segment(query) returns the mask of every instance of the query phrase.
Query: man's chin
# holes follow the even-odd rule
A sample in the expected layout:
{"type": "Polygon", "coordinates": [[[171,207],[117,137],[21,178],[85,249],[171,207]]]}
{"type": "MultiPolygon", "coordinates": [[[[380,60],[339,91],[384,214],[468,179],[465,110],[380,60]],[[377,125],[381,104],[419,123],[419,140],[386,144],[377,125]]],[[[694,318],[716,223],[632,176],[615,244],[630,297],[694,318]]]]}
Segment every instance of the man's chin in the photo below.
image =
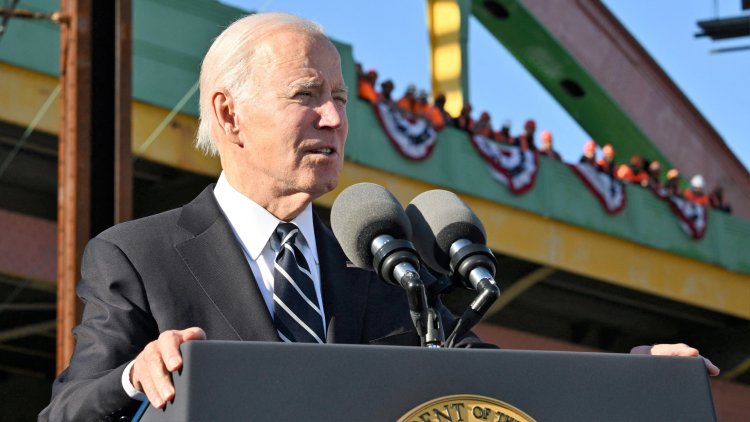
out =
{"type": "Polygon", "coordinates": [[[319,184],[313,187],[313,188],[310,192],[314,199],[318,199],[317,198],[334,190],[338,185],[338,177],[333,179],[329,180],[324,183],[319,184]]]}
{"type": "Polygon", "coordinates": [[[320,179],[312,181],[306,185],[300,186],[296,189],[293,189],[298,193],[308,195],[310,201],[314,200],[334,190],[338,185],[338,177],[325,180],[320,179]]]}

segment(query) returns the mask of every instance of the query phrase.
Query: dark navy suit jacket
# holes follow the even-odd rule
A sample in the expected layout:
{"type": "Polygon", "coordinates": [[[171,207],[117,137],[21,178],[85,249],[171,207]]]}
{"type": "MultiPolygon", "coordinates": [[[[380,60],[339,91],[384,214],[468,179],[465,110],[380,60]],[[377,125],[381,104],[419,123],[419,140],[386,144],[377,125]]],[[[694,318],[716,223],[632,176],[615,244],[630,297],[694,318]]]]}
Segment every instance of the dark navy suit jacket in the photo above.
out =
{"type": "MultiPolygon", "coordinates": [[[[82,278],[76,290],[85,304],[82,322],[73,331],[76,338],[76,346],[70,365],[54,382],[51,404],[40,413],[39,420],[114,420],[131,415],[140,403],[128,397],[121,386],[121,375],[126,365],[163,331],[197,326],[204,329],[209,340],[280,341],[269,313],[239,244],[213,195],[213,185],[184,207],[112,227],[88,242],[82,263],[82,278]]],[[[330,230],[315,216],[315,230],[320,264],[322,292],[326,318],[328,343],[420,345],[409,314],[405,293],[401,288],[386,285],[372,272],[352,267],[330,230]]],[[[437,305],[447,327],[455,319],[442,305],[437,305]]]]}

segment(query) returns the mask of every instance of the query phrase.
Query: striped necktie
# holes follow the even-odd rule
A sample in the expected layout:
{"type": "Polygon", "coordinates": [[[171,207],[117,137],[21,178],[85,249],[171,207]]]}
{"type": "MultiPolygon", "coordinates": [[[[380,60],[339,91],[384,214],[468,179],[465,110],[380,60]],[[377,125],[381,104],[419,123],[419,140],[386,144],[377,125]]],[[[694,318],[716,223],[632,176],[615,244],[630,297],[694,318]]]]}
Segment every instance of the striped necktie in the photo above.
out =
{"type": "Polygon", "coordinates": [[[297,226],[291,223],[282,222],[278,226],[274,234],[278,246],[274,269],[274,321],[279,337],[285,342],[325,343],[325,339],[322,315],[309,266],[304,256],[295,244],[295,239],[299,233],[297,226]]]}

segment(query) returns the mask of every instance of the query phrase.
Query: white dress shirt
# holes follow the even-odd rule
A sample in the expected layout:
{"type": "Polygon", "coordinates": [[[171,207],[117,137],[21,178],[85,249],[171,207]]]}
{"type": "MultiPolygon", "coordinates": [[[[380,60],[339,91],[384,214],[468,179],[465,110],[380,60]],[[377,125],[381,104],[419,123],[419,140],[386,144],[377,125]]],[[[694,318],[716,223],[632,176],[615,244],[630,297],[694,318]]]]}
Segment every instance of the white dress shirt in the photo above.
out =
{"type": "MultiPolygon", "coordinates": [[[[239,192],[231,186],[222,171],[213,193],[222,211],[228,220],[234,234],[239,242],[272,319],[274,306],[273,296],[274,282],[274,265],[277,252],[271,248],[271,238],[276,228],[281,221],[259,205],[239,192]]],[[[312,205],[308,205],[295,219],[290,222],[296,225],[300,231],[295,240],[296,245],[304,255],[310,269],[320,309],[325,335],[325,312],[322,299],[320,276],[320,268],[313,222],[312,205]]],[[[129,374],[135,361],[131,361],[122,374],[122,385],[127,394],[132,398],[139,400],[146,400],[146,396],[131,384],[129,374]]]]}
{"type": "MultiPolygon", "coordinates": [[[[233,188],[222,173],[214,190],[214,194],[223,212],[227,218],[241,246],[271,316],[273,316],[274,265],[277,252],[272,249],[270,240],[276,228],[281,221],[266,210],[233,188]]],[[[290,222],[296,225],[300,231],[295,243],[305,257],[310,267],[319,305],[323,311],[320,277],[320,269],[313,223],[312,205],[308,205],[297,217],[290,222]]],[[[322,316],[325,331],[325,312],[322,316]]]]}

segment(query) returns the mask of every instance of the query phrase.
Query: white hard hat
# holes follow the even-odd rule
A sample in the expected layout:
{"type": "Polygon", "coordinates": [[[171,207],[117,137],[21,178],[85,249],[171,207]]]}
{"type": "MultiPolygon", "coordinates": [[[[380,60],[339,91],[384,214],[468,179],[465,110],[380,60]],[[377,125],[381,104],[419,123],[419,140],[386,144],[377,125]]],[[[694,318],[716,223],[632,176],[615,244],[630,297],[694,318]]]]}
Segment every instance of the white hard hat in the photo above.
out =
{"type": "Polygon", "coordinates": [[[698,174],[698,175],[693,176],[690,183],[693,188],[698,189],[703,189],[704,185],[704,179],[702,175],[698,174]]]}

